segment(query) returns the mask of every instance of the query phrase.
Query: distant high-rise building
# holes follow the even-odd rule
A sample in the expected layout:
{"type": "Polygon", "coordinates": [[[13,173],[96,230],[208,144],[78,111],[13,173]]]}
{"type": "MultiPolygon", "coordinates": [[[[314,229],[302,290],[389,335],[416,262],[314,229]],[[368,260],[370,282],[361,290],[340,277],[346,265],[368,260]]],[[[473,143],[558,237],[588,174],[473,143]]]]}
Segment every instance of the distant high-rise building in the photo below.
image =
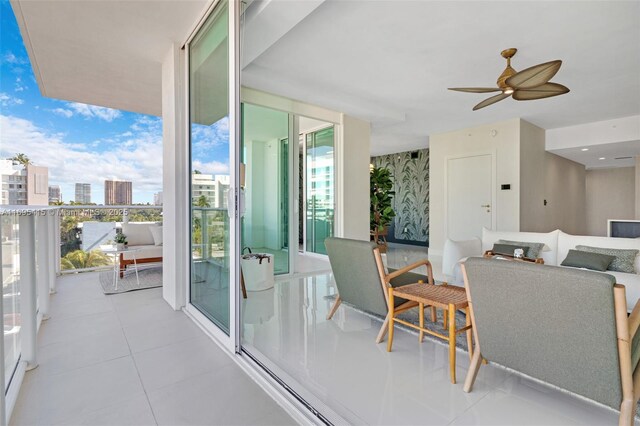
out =
{"type": "Polygon", "coordinates": [[[18,164],[11,160],[0,160],[1,191],[0,202],[5,205],[48,205],[48,168],[36,166],[29,164],[25,166],[18,164]]]}
{"type": "Polygon", "coordinates": [[[162,192],[154,193],[154,205],[163,205],[163,192],[161,191],[162,192]]]}
{"type": "Polygon", "coordinates": [[[52,185],[48,187],[49,195],[49,204],[54,203],[61,202],[62,198],[61,189],[59,185],[52,185]]]}
{"type": "Polygon", "coordinates": [[[91,203],[91,183],[75,183],[75,202],[81,204],[86,205],[91,203]]]}
{"type": "Polygon", "coordinates": [[[128,181],[123,181],[105,180],[105,194],[104,201],[105,205],[132,205],[132,182],[128,181]]]}
{"type": "Polygon", "coordinates": [[[198,205],[199,199],[204,196],[209,207],[216,208],[226,208],[228,203],[227,198],[229,187],[229,175],[215,175],[196,173],[192,173],[192,202],[194,205],[198,205]]]}

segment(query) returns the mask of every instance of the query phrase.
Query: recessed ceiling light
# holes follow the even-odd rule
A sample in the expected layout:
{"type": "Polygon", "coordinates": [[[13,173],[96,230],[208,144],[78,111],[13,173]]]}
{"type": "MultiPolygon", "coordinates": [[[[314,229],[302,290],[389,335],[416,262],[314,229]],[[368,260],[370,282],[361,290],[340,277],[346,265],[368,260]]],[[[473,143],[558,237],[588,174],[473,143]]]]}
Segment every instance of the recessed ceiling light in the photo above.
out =
{"type": "Polygon", "coordinates": [[[580,150],[584,152],[589,151],[589,148],[583,148],[580,150]]]}
{"type": "Polygon", "coordinates": [[[604,160],[607,158],[604,157],[600,157],[599,160],[604,160]]]}

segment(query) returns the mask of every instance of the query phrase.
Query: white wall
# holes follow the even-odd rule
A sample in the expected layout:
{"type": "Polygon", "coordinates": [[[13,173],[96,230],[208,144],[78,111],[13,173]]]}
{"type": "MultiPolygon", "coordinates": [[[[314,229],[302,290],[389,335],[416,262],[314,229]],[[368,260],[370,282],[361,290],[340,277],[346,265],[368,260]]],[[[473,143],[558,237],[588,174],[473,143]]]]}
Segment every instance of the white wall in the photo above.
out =
{"type": "Polygon", "coordinates": [[[560,229],[567,233],[578,235],[592,235],[587,232],[586,219],[586,212],[589,208],[586,204],[585,198],[586,194],[585,183],[585,166],[554,154],[547,152],[545,156],[545,176],[544,180],[545,190],[545,198],[548,203],[545,207],[544,222],[544,227],[538,230],[542,232],[548,232],[556,229],[560,229]]]}
{"type": "Polygon", "coordinates": [[[520,231],[546,232],[544,198],[545,200],[545,161],[546,157],[545,146],[545,130],[521,119],[520,124],[520,225],[520,231]]]}
{"type": "Polygon", "coordinates": [[[636,187],[635,183],[636,167],[626,167],[625,168],[603,169],[594,169],[586,171],[586,215],[587,231],[588,235],[607,236],[607,219],[635,219],[635,199],[636,187]]]}
{"type": "Polygon", "coordinates": [[[184,236],[189,232],[188,210],[190,205],[188,185],[188,152],[187,139],[182,129],[187,128],[184,113],[183,82],[182,51],[177,44],[166,54],[162,67],[162,107],[163,129],[163,258],[163,297],[176,311],[186,304],[185,282],[188,278],[188,272],[185,268],[188,263],[189,249],[184,236]]]}
{"type": "Polygon", "coordinates": [[[634,116],[602,121],[573,126],[547,130],[546,133],[546,150],[553,150],[576,147],[640,140],[640,116],[634,116]]]}
{"type": "Polygon", "coordinates": [[[520,133],[520,119],[512,119],[507,121],[430,136],[430,216],[429,220],[430,234],[429,251],[431,255],[438,256],[442,255],[442,248],[447,237],[444,232],[445,222],[444,208],[445,198],[445,163],[448,158],[482,154],[488,153],[495,156],[496,170],[496,203],[493,207],[496,217],[497,230],[519,230],[520,222],[520,145],[519,141],[520,133]],[[511,190],[500,191],[500,184],[511,184],[511,190]]]}
{"type": "Polygon", "coordinates": [[[336,146],[341,147],[336,155],[337,165],[336,195],[338,207],[338,213],[341,217],[338,222],[342,228],[337,230],[336,235],[348,238],[363,240],[369,240],[370,192],[370,144],[371,132],[370,123],[344,114],[342,118],[341,134],[337,141],[336,146]]]}

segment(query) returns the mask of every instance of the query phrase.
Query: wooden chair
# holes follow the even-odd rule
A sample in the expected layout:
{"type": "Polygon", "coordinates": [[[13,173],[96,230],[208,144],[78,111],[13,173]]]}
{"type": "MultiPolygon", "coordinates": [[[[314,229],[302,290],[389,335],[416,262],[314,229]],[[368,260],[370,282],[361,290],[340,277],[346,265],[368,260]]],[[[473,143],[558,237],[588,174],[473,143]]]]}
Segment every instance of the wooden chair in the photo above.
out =
{"type": "MultiPolygon", "coordinates": [[[[325,240],[325,244],[338,290],[338,295],[327,317],[330,321],[343,300],[358,309],[384,317],[385,320],[376,338],[376,343],[380,343],[384,338],[388,330],[389,310],[388,290],[389,286],[397,287],[421,281],[430,285],[434,284],[432,268],[430,262],[426,259],[397,270],[390,268],[386,272],[383,264],[382,257],[375,243],[371,242],[332,237],[325,240]],[[427,266],[428,276],[410,272],[421,266],[427,266]]],[[[418,303],[400,298],[396,298],[394,305],[394,310],[396,314],[418,306],[418,303]]],[[[431,307],[431,318],[435,323],[436,319],[435,308],[431,307]]]]}
{"type": "Polygon", "coordinates": [[[640,332],[640,300],[628,318],[625,287],[617,284],[614,276],[602,273],[529,263],[477,258],[469,258],[462,267],[476,346],[464,386],[465,393],[471,391],[483,358],[614,408],[620,410],[619,425],[632,426],[640,393],[640,332]]]}

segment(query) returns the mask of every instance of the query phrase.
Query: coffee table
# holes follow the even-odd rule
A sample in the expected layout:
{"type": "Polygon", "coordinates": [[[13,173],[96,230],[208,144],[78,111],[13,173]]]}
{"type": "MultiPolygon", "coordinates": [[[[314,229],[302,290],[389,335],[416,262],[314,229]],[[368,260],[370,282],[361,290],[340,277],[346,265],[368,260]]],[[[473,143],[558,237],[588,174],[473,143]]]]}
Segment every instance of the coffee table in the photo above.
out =
{"type": "Polygon", "coordinates": [[[389,300],[389,315],[388,344],[387,349],[390,353],[392,348],[394,325],[397,322],[420,331],[419,342],[423,342],[424,332],[448,341],[449,345],[450,379],[452,384],[456,383],[455,365],[456,361],[456,334],[466,331],[467,343],[470,358],[473,352],[471,329],[472,328],[465,288],[445,284],[439,285],[416,283],[394,288],[388,288],[389,300]],[[394,302],[394,297],[400,297],[404,299],[417,302],[419,311],[419,326],[395,317],[394,302]],[[445,327],[448,331],[448,336],[425,328],[424,323],[424,306],[433,306],[445,310],[445,327]],[[464,310],[466,315],[466,326],[456,330],[455,314],[457,310],[464,310]]]}
{"type": "Polygon", "coordinates": [[[102,247],[101,251],[106,254],[110,254],[114,255],[114,286],[116,291],[118,289],[118,285],[120,278],[119,268],[120,264],[120,253],[131,253],[133,257],[136,279],[138,287],[140,286],[138,271],[136,254],[141,248],[127,248],[119,249],[115,247],[103,248],[102,247]]]}

